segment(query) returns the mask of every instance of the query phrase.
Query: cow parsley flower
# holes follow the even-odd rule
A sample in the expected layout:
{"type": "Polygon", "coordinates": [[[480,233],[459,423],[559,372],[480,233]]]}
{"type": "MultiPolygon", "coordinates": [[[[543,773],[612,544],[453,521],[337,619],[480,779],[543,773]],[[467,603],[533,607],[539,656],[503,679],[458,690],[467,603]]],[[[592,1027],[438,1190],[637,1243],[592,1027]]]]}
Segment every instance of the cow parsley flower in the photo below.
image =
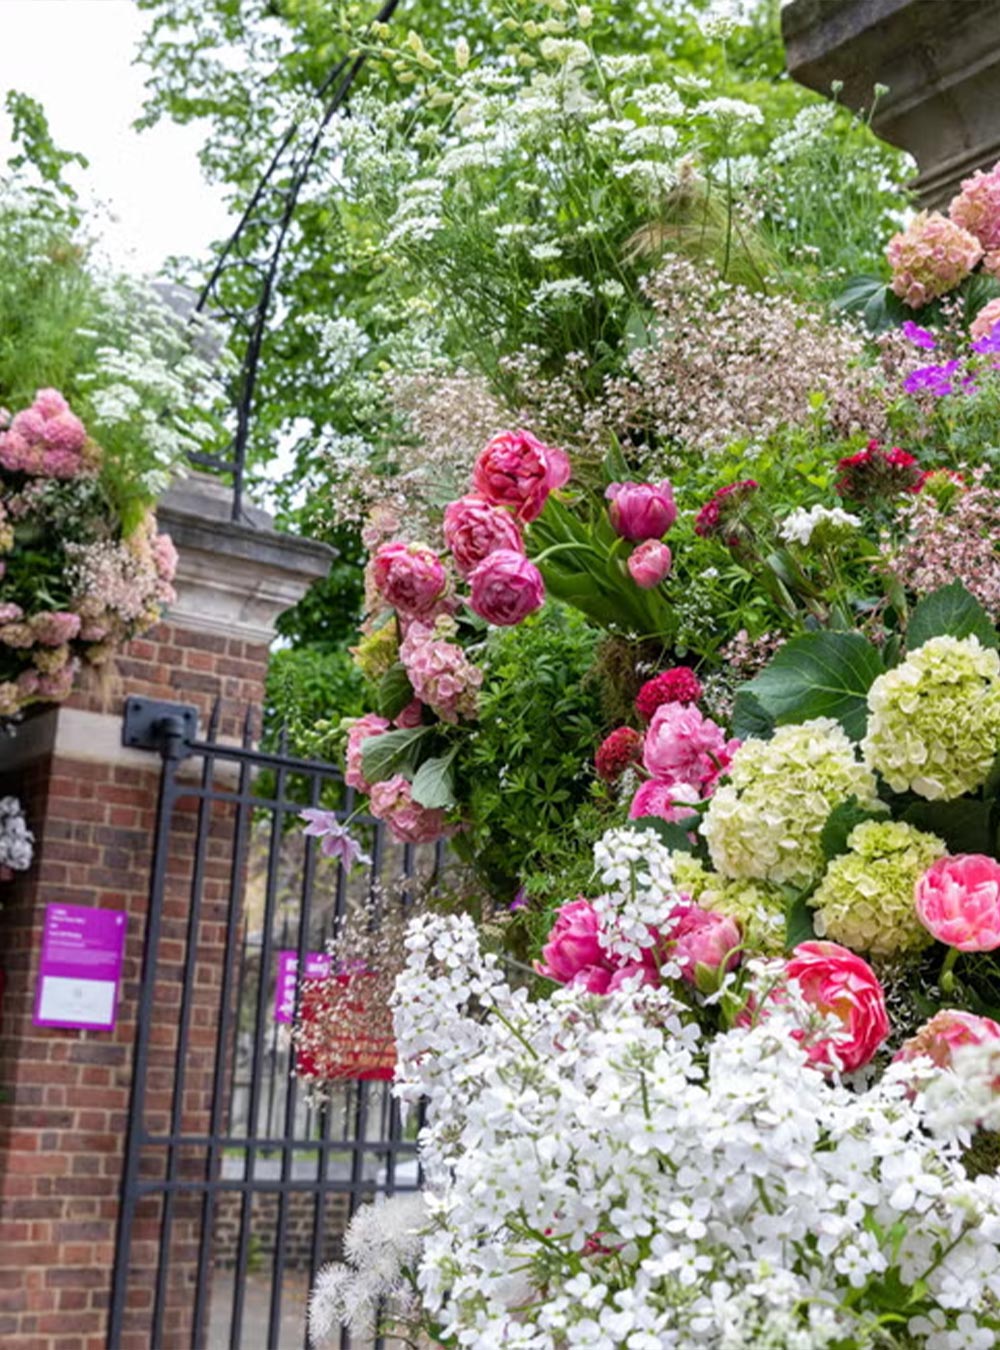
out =
{"type": "Polygon", "coordinates": [[[867,694],[870,717],[862,749],[866,765],[880,774],[895,792],[912,791],[929,800],[951,800],[980,787],[988,777],[1000,745],[1000,657],[995,650],[984,648],[974,635],[964,639],[942,636],[930,639],[895,668],[878,677],[867,694]]]}
{"type": "Polygon", "coordinates": [[[853,795],[866,805],[876,800],[875,780],[868,768],[858,762],[854,748],[840,725],[829,718],[818,718],[797,726],[780,727],[770,741],[751,739],[736,751],[729,770],[729,780],[714,795],[701,826],[715,868],[725,877],[805,885],[817,878],[824,862],[819,838],[830,811],[853,795]]]}

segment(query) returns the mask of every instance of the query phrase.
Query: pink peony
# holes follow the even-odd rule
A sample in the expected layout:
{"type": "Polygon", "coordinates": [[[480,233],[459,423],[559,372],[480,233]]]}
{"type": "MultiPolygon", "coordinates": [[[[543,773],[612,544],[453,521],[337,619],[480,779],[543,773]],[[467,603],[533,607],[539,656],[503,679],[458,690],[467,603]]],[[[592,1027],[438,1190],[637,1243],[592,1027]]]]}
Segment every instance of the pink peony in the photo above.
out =
{"type": "Polygon", "coordinates": [[[1000,162],[987,173],[980,170],[962,182],[960,193],[950,202],[949,215],[956,224],[975,237],[986,251],[1000,249],[1000,162]]]}
{"type": "Polygon", "coordinates": [[[470,495],[450,503],[445,509],[443,526],[445,540],[461,575],[466,576],[484,559],[499,548],[523,553],[523,541],[519,525],[509,512],[478,497],[470,495]]]}
{"type": "Polygon", "coordinates": [[[641,687],[635,701],[636,710],[643,719],[650,720],[661,705],[668,703],[696,703],[701,699],[703,691],[699,679],[689,668],[681,666],[672,668],[653,677],[641,687]]]}
{"type": "Polygon", "coordinates": [[[419,698],[414,698],[398,713],[393,722],[394,727],[401,729],[412,729],[422,724],[423,716],[423,705],[419,698]]]}
{"type": "Polygon", "coordinates": [[[598,938],[601,927],[600,918],[589,901],[582,897],[564,904],[557,910],[554,925],[542,950],[542,960],[534,962],[537,973],[560,983],[571,983],[584,972],[596,968],[609,969],[607,958],[598,938]]]}
{"type": "Polygon", "coordinates": [[[649,817],[658,817],[672,823],[689,819],[693,813],[690,807],[700,800],[700,793],[696,788],[685,782],[670,784],[653,779],[643,783],[636,792],[629,807],[629,818],[638,819],[649,817]]]}
{"type": "Polygon", "coordinates": [[[889,1025],[883,990],[871,967],[860,957],[838,944],[827,941],[811,941],[798,945],[785,966],[786,975],[797,982],[805,999],[824,1014],[835,1014],[844,1028],[832,1037],[823,1037],[807,1045],[807,1054],[811,1063],[852,1071],[868,1063],[889,1033],[889,1025]]]}
{"type": "Polygon", "coordinates": [[[640,757],[643,739],[641,733],[630,727],[624,726],[616,729],[607,736],[595,754],[595,769],[598,777],[607,782],[612,783],[617,781],[631,764],[637,763],[640,757]]]}
{"type": "Polygon", "coordinates": [[[413,800],[411,785],[402,775],[396,775],[390,779],[374,784],[371,788],[369,796],[371,813],[377,818],[384,821],[397,840],[408,843],[427,843],[436,841],[448,832],[444,810],[422,807],[413,800]]]}
{"type": "Polygon", "coordinates": [[[545,597],[544,583],[536,566],[523,555],[512,550],[500,549],[491,554],[473,570],[470,576],[470,605],[475,612],[490,623],[500,626],[514,626],[543,605],[545,597]]]}
{"type": "Polygon", "coordinates": [[[389,605],[407,616],[425,617],[432,613],[447,587],[447,574],[438,556],[429,548],[420,544],[397,541],[380,546],[371,563],[374,584],[389,605]]]}
{"type": "Polygon", "coordinates": [[[365,779],[362,766],[362,746],[365,739],[382,734],[390,729],[390,721],[374,713],[368,713],[354,721],[349,730],[347,740],[345,782],[363,793],[371,792],[371,786],[365,779]]]}
{"type": "Polygon", "coordinates": [[[32,616],[29,622],[35,640],[43,646],[58,647],[78,636],[81,626],[80,616],[74,612],[64,611],[40,612],[32,616]]]}
{"type": "Polygon", "coordinates": [[[637,547],[629,557],[627,563],[628,570],[634,582],[642,589],[651,589],[657,586],[669,575],[672,564],[672,556],[670,548],[666,544],[653,540],[648,540],[637,547]]]}
{"type": "Polygon", "coordinates": [[[965,952],[992,951],[1000,947],[1000,864],[985,855],[965,854],[941,858],[926,871],[915,887],[915,906],[920,921],[937,940],[965,952]]]}
{"type": "Polygon", "coordinates": [[[938,1012],[905,1042],[894,1057],[895,1061],[909,1061],[920,1056],[927,1057],[939,1068],[950,1068],[955,1048],[968,1045],[982,1045],[1000,1038],[1000,1026],[990,1018],[959,1010],[945,1010],[938,1012]]]}
{"type": "Polygon", "coordinates": [[[445,722],[456,723],[462,718],[473,719],[477,714],[478,692],[483,680],[483,671],[469,661],[459,645],[437,636],[435,629],[413,620],[398,651],[417,699],[430,706],[445,722]]]}
{"type": "Polygon", "coordinates": [[[643,763],[648,772],[661,783],[672,784],[687,783],[704,797],[713,789],[719,776],[727,768],[740,741],[727,739],[722,729],[692,705],[668,702],[656,710],[645,736],[643,763]]]}
{"type": "Polygon", "coordinates": [[[956,287],[971,272],[983,255],[983,248],[975,236],[938,212],[922,212],[915,217],[904,232],[894,235],[887,246],[886,255],[893,272],[891,285],[893,292],[912,308],[919,308],[956,287]]]}
{"type": "Polygon", "coordinates": [[[971,338],[975,341],[991,336],[995,327],[1000,323],[1000,296],[992,300],[981,309],[972,323],[970,331],[971,338]]]}
{"type": "Polygon", "coordinates": [[[504,431],[492,439],[478,457],[473,470],[473,486],[479,495],[494,506],[513,507],[518,519],[526,523],[536,519],[543,509],[550,492],[565,485],[571,474],[570,462],[564,451],[542,444],[528,430],[504,431]]]}
{"type": "Polygon", "coordinates": [[[611,484],[606,490],[605,496],[609,501],[609,516],[613,527],[620,536],[635,542],[661,539],[676,521],[677,511],[670,482],[665,479],[658,484],[628,482],[611,484]]]}
{"type": "Polygon", "coordinates": [[[730,917],[703,909],[695,904],[686,903],[674,905],[661,932],[667,946],[659,948],[663,953],[680,964],[683,980],[707,993],[718,987],[719,976],[725,971],[734,969],[740,964],[742,936],[738,923],[730,917]]]}

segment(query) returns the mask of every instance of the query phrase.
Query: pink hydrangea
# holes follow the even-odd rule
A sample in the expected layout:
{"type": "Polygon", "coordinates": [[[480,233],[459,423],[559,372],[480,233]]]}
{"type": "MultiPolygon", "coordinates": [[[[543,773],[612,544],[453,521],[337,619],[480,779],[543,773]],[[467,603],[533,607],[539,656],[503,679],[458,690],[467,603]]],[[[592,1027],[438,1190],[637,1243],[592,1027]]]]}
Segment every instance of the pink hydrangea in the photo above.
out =
{"type": "Polygon", "coordinates": [[[672,554],[670,548],[664,543],[654,540],[647,540],[636,548],[627,560],[627,568],[632,579],[641,589],[653,589],[669,575],[672,564],[672,554]]]}
{"type": "Polygon", "coordinates": [[[23,617],[23,611],[21,607],[15,603],[11,602],[0,603],[0,625],[19,622],[23,617]]]}
{"type": "Polygon", "coordinates": [[[671,483],[666,479],[657,484],[628,482],[610,484],[604,493],[609,502],[609,515],[612,526],[619,535],[634,542],[661,539],[676,521],[677,512],[671,483]]]}
{"type": "Polygon", "coordinates": [[[1000,281],[1000,248],[985,255],[983,262],[983,270],[1000,281]]]}
{"type": "Polygon", "coordinates": [[[61,646],[78,636],[81,626],[80,614],[68,611],[49,611],[34,614],[29,621],[36,642],[44,646],[53,647],[61,646]]]}
{"type": "Polygon", "coordinates": [[[964,952],[994,951],[1000,947],[1000,863],[985,855],[962,854],[938,859],[917,882],[915,893],[916,912],[922,924],[939,941],[964,952]]]}
{"type": "Polygon", "coordinates": [[[63,395],[53,388],[44,388],[37,391],[33,406],[45,419],[53,418],[68,411],[69,406],[63,395]]]}
{"type": "Polygon", "coordinates": [[[512,550],[501,549],[492,553],[477,566],[470,575],[470,604],[472,609],[489,623],[500,626],[512,626],[518,624],[531,613],[541,607],[545,598],[545,589],[541,575],[536,566],[523,555],[512,550]]]}
{"type": "Polygon", "coordinates": [[[418,698],[414,698],[399,712],[393,720],[393,725],[400,729],[412,729],[422,724],[423,716],[423,705],[418,698]]]}
{"type": "Polygon", "coordinates": [[[399,654],[417,698],[432,708],[442,720],[455,724],[462,718],[473,719],[477,714],[478,692],[483,680],[482,670],[469,661],[460,646],[439,636],[436,630],[414,620],[410,625],[400,648],[399,654]]]}
{"type": "Polygon", "coordinates": [[[496,550],[501,549],[523,552],[523,541],[520,529],[510,512],[479,497],[469,495],[450,503],[445,509],[443,525],[444,538],[460,573],[466,577],[484,559],[496,550]]]}
{"type": "Polygon", "coordinates": [[[701,799],[698,789],[685,782],[670,784],[652,778],[640,785],[629,806],[629,818],[634,819],[656,816],[673,824],[689,818],[693,815],[691,807],[701,799]]]}
{"type": "Polygon", "coordinates": [[[645,735],[643,765],[656,780],[671,785],[686,783],[706,797],[713,790],[719,776],[728,768],[733,754],[740,744],[739,740],[727,740],[722,728],[691,705],[669,702],[656,710],[645,735]]]}
{"type": "Polygon", "coordinates": [[[371,562],[373,582],[387,603],[406,616],[426,618],[434,611],[447,586],[447,576],[444,566],[432,549],[420,544],[396,541],[381,545],[371,562]]]}
{"type": "Polygon", "coordinates": [[[345,781],[350,786],[364,793],[369,793],[372,787],[365,778],[362,765],[362,746],[365,739],[382,734],[390,729],[391,722],[375,713],[368,713],[353,722],[349,730],[347,739],[345,781]]]}
{"type": "Polygon", "coordinates": [[[906,230],[893,236],[888,245],[886,255],[893,272],[891,286],[894,293],[915,309],[952,290],[970,273],[983,256],[983,247],[974,235],[938,212],[922,212],[915,217],[906,230]]]}
{"type": "Polygon", "coordinates": [[[980,310],[973,322],[970,330],[971,338],[975,341],[991,336],[996,325],[1000,323],[1000,296],[991,301],[980,310]]]}
{"type": "Polygon", "coordinates": [[[42,436],[47,450],[59,451],[69,454],[76,454],[82,449],[86,439],[86,433],[83,423],[71,411],[65,411],[45,421],[42,436]]]}
{"type": "Polygon", "coordinates": [[[72,478],[85,469],[86,432],[82,422],[70,410],[64,398],[56,390],[45,389],[38,391],[31,407],[19,412],[12,420],[8,431],[0,434],[0,462],[7,470],[64,479],[72,478]]]}
{"type": "Polygon", "coordinates": [[[179,555],[170,535],[166,533],[155,534],[152,544],[152,559],[158,575],[164,583],[171,583],[175,578],[179,559],[179,555]]]}
{"type": "Polygon", "coordinates": [[[897,1061],[907,1062],[918,1057],[927,1057],[939,1068],[951,1067],[954,1052],[959,1046],[981,1045],[1000,1039],[1000,1026],[992,1019],[965,1011],[944,1009],[938,1012],[904,1043],[893,1059],[897,1061]]]}
{"type": "Polygon", "coordinates": [[[493,505],[513,508],[518,519],[526,523],[535,520],[543,509],[550,493],[566,484],[571,474],[570,461],[563,450],[543,444],[527,430],[503,431],[489,442],[476,461],[473,472],[473,485],[477,494],[493,505]]]}
{"type": "Polygon", "coordinates": [[[371,813],[377,818],[385,822],[396,839],[408,843],[421,843],[434,842],[448,832],[444,810],[424,808],[413,800],[411,785],[402,775],[397,775],[371,786],[369,797],[371,813]]]}
{"type": "Polygon", "coordinates": [[[36,692],[39,699],[46,701],[58,702],[68,697],[71,692],[80,667],[79,660],[73,659],[55,673],[43,675],[39,678],[36,692]]]}
{"type": "Polygon", "coordinates": [[[987,252],[1000,249],[1000,162],[988,172],[980,170],[962,182],[961,190],[949,205],[949,215],[956,224],[975,237],[987,252]]]}

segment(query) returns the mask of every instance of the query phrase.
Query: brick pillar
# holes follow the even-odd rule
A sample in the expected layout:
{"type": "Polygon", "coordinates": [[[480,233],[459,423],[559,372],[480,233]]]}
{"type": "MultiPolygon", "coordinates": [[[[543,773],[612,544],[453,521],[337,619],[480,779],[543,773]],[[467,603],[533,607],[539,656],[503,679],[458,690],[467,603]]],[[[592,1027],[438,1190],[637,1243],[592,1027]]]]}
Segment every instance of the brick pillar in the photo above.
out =
{"type": "MultiPolygon", "coordinates": [[[[0,1026],[0,1344],[7,1350],[104,1350],[118,1210],[159,769],[159,756],[121,747],[121,711],[127,693],[197,705],[204,723],[216,698],[223,699],[222,735],[237,736],[247,704],[260,706],[273,623],[330,564],[325,546],[279,535],[260,511],[246,524],[230,524],[226,490],[198,474],[164,500],[159,517],[179,548],[178,600],[163,623],[124,650],[112,671],[92,675],[64,706],[35,713],[0,743],[0,790],[23,798],[37,842],[33,868],[0,891],[0,964],[6,979],[0,1026]],[[31,1017],[46,904],[60,902],[127,911],[128,934],[116,1029],[110,1033],[35,1027],[31,1017]]],[[[184,934],[186,916],[180,901],[165,905],[165,937],[184,934]]],[[[171,1030],[165,1027],[159,1057],[151,1056],[150,1079],[173,1065],[171,1030]]],[[[206,905],[221,905],[226,878],[212,874],[206,883],[206,905]]],[[[194,980],[207,979],[218,954],[206,949],[194,980]]],[[[155,1222],[137,1231],[133,1257],[153,1236],[155,1222]]],[[[196,1076],[190,1080],[194,1105],[205,1095],[196,1076]]],[[[128,1338],[136,1350],[165,1350],[140,1339],[128,1338]]],[[[152,1297],[149,1289],[135,1290],[137,1305],[152,1297]]],[[[183,860],[178,860],[178,896],[183,892],[183,860]]],[[[206,1009],[196,1014],[205,1035],[206,1009]]]]}

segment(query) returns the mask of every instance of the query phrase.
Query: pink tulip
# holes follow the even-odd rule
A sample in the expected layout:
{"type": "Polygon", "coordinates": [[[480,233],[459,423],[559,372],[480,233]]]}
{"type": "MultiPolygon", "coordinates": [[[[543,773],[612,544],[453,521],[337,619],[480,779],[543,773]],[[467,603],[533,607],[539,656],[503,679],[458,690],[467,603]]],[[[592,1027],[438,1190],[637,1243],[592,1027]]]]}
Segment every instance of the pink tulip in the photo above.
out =
{"type": "Polygon", "coordinates": [[[671,910],[663,927],[662,936],[668,945],[659,949],[680,964],[683,980],[707,993],[718,986],[719,978],[724,971],[733,970],[740,963],[742,938],[738,923],[731,918],[688,903],[675,905],[671,910]]]}
{"type": "Polygon", "coordinates": [[[528,523],[541,514],[550,492],[565,485],[572,472],[567,454],[560,449],[544,445],[527,430],[504,431],[492,439],[478,457],[473,470],[473,485],[477,494],[493,505],[513,508],[518,520],[528,523]]]}
{"type": "Polygon", "coordinates": [[[372,576],[375,586],[388,604],[408,617],[423,617],[431,614],[445,591],[447,584],[447,574],[443,565],[432,549],[420,544],[395,541],[380,546],[372,560],[372,576]]]}
{"type": "Polygon", "coordinates": [[[938,1012],[918,1030],[916,1034],[903,1043],[893,1060],[907,1062],[919,1056],[928,1057],[938,1068],[947,1068],[951,1066],[955,1050],[961,1046],[985,1044],[1000,1039],[1000,1025],[988,1017],[980,1016],[965,1011],[944,1009],[938,1012]]]}
{"type": "Polygon", "coordinates": [[[606,490],[605,496],[610,501],[609,514],[612,525],[619,535],[633,541],[658,540],[669,530],[676,520],[677,512],[670,481],[664,480],[658,484],[625,482],[611,484],[606,490]]]}
{"type": "Polygon", "coordinates": [[[834,1013],[840,1020],[843,1028],[833,1036],[818,1038],[807,1046],[809,1062],[833,1068],[835,1062],[849,1072],[868,1063],[888,1034],[889,1024],[882,987],[870,966],[860,957],[835,942],[813,941],[798,945],[785,966],[786,975],[797,982],[806,1001],[824,1013],[834,1013]]]}
{"type": "Polygon", "coordinates": [[[643,765],[653,777],[666,784],[687,783],[706,797],[712,791],[719,776],[728,766],[740,741],[727,739],[721,728],[692,705],[667,702],[656,709],[645,735],[643,765]]]}
{"type": "Polygon", "coordinates": [[[699,791],[688,783],[682,782],[669,784],[653,779],[642,783],[633,797],[629,810],[630,820],[648,817],[659,817],[673,824],[692,817],[692,806],[701,799],[699,791]]]}
{"type": "Polygon", "coordinates": [[[654,540],[647,540],[636,548],[627,561],[628,570],[634,582],[642,589],[651,589],[657,586],[669,575],[672,564],[672,556],[670,548],[664,543],[654,540]]]}
{"type": "MultiPolygon", "coordinates": [[[[560,983],[572,983],[580,976],[596,967],[609,970],[605,953],[599,942],[600,918],[588,900],[580,898],[562,905],[557,911],[555,923],[542,950],[543,961],[535,963],[535,969],[541,974],[560,983]]],[[[586,986],[594,992],[605,992],[588,982],[586,986]]]]}
{"type": "Polygon", "coordinates": [[[915,894],[916,911],[922,923],[937,940],[965,952],[990,951],[1000,948],[1000,864],[985,855],[966,854],[941,858],[928,869],[917,883],[915,894]]]}
{"type": "Polygon", "coordinates": [[[460,573],[465,577],[484,559],[499,548],[523,553],[523,540],[518,524],[510,512],[479,497],[470,495],[452,502],[445,508],[443,527],[445,540],[460,573]]]}
{"type": "Polygon", "coordinates": [[[544,584],[540,573],[535,565],[523,555],[512,550],[502,549],[494,552],[477,565],[470,576],[470,604],[472,609],[488,622],[500,626],[512,626],[521,622],[527,615],[541,607],[545,598],[544,584]]]}

